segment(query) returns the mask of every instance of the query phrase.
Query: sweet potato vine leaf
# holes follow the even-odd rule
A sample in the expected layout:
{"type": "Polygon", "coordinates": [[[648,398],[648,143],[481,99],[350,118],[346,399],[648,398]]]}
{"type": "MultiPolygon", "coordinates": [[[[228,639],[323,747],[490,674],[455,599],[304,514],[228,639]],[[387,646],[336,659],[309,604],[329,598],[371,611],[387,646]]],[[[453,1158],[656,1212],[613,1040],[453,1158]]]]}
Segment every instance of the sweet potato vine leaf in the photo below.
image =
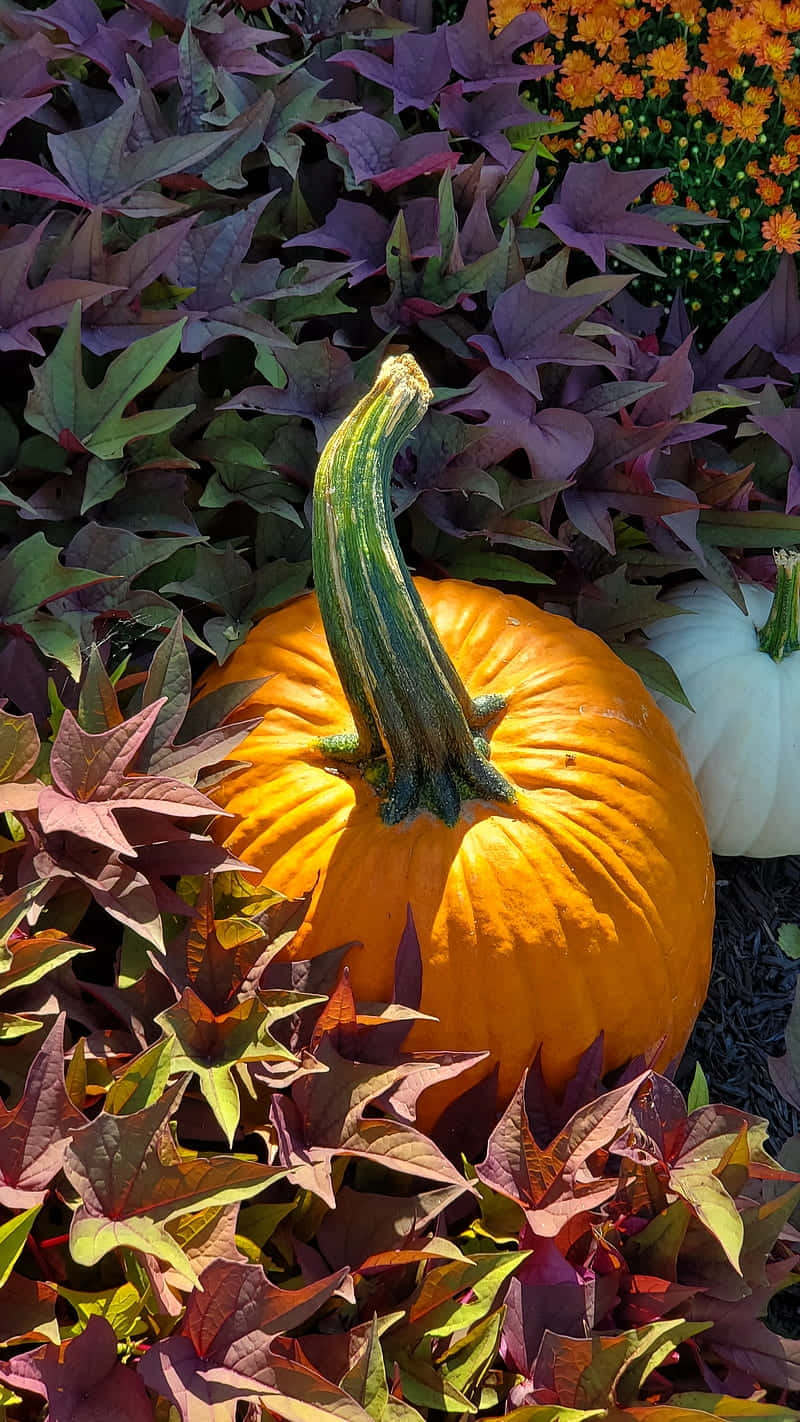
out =
{"type": "Polygon", "coordinates": [[[206,796],[188,784],[167,777],[130,773],[132,764],[168,699],[164,696],[115,727],[95,735],[83,730],[70,710],[65,712],[51,751],[50,768],[53,784],[42,788],[38,803],[38,818],[44,833],[68,832],[127,856],[134,854],[135,844],[122,828],[126,811],[182,818],[219,814],[218,808],[206,796]]]}
{"type": "Polygon", "coordinates": [[[0,1205],[11,1210],[26,1209],[44,1202],[50,1183],[61,1168],[70,1137],[74,1131],[84,1126],[86,1118],[72,1103],[66,1091],[64,1080],[64,1013],[47,1036],[28,1073],[23,1094],[16,1106],[10,1110],[0,1102],[0,1205]]]}
{"type": "Polygon", "coordinates": [[[112,1417],[118,1422],[152,1422],[153,1415],[144,1384],[134,1369],[125,1365],[118,1357],[116,1336],[109,1322],[96,1315],[89,1318],[85,1330],[61,1344],[49,1343],[0,1364],[0,1379],[9,1385],[47,1400],[49,1422],[93,1422],[112,1417]]]}
{"type": "Polygon", "coordinates": [[[65,1174],[79,1195],[81,1203],[73,1217],[70,1232],[70,1250],[77,1263],[90,1267],[119,1245],[154,1257],[170,1266],[185,1285],[193,1286],[199,1282],[188,1256],[165,1227],[168,1222],[212,1205],[222,1205],[252,1198],[286,1171],[234,1156],[205,1157],[178,1147],[169,1124],[186,1086],[186,1077],[167,1090],[159,1101],[140,1110],[119,1116],[104,1112],[74,1135],[64,1163],[65,1174]]]}
{"type": "Polygon", "coordinates": [[[227,132],[191,134],[144,143],[131,152],[130,140],[140,107],[140,94],[131,91],[114,112],[91,126],[49,136],[48,144],[55,164],[64,182],[37,164],[26,160],[0,159],[0,185],[12,191],[31,193],[87,208],[101,207],[114,212],[125,211],[136,217],[161,217],[181,208],[155,192],[139,192],[144,186],[168,175],[182,172],[219,151],[230,140],[227,132]]]}
{"type": "Polygon", "coordinates": [[[665,224],[649,216],[628,211],[628,206],[636,200],[645,188],[666,174],[666,169],[639,169],[628,172],[616,172],[605,158],[595,161],[570,164],[554,203],[548,204],[541,213],[541,222],[568,246],[584,252],[601,271],[605,271],[607,250],[615,244],[676,247],[692,251],[692,244],[665,224]]]}
{"type": "Polygon", "coordinates": [[[234,1419],[236,1398],[262,1397],[270,1413],[294,1422],[325,1422],[325,1416],[338,1416],[342,1422],[367,1422],[367,1413],[346,1393],[309,1368],[290,1362],[271,1349],[274,1340],[305,1322],[331,1297],[348,1275],[345,1269],[296,1290],[283,1290],[270,1283],[259,1266],[219,1260],[203,1271],[198,1288],[190,1296],[184,1317],[171,1337],[152,1346],[140,1364],[140,1373],[147,1385],[176,1405],[184,1422],[203,1416],[234,1419]]]}
{"type": "Polygon", "coordinates": [[[706,1330],[711,1325],[667,1318],[641,1328],[614,1335],[595,1335],[589,1338],[567,1338],[548,1331],[544,1337],[536,1364],[534,1384],[539,1394],[565,1406],[581,1408],[635,1407],[641,1387],[649,1376],[675,1349],[682,1341],[706,1330]]]}
{"type": "Polygon", "coordinates": [[[98,387],[90,388],[83,377],[80,346],[80,307],[76,304],[53,352],[34,373],[34,387],[29,396],[25,414],[28,423],[52,438],[69,451],[89,453],[106,460],[122,458],[127,442],[169,430],[194,409],[194,405],[154,409],[125,416],[126,407],[159,376],[178,348],[183,321],[136,341],[112,361],[98,387]]]}
{"type": "Polygon", "coordinates": [[[43,348],[32,332],[32,327],[61,326],[77,301],[88,307],[119,289],[116,285],[95,280],[51,275],[32,289],[29,283],[30,271],[49,218],[12,245],[3,243],[0,282],[0,351],[23,350],[39,355],[44,355],[43,348]]]}
{"type": "Polygon", "coordinates": [[[70,593],[97,583],[110,581],[110,575],[83,568],[66,568],[60,561],[58,552],[41,531],[17,542],[0,561],[0,622],[9,630],[31,640],[45,657],[61,662],[75,679],[80,673],[80,643],[77,635],[63,618],[46,609],[46,605],[70,593]]]}
{"type": "Polygon", "coordinates": [[[293,1053],[276,1041],[269,1030],[277,1020],[294,1015],[299,1005],[309,1005],[321,999],[311,997],[298,1003],[294,994],[285,995],[289,1000],[270,1005],[259,995],[247,997],[223,1013],[215,1013],[187,986],[176,1004],[154,1019],[165,1033],[174,1035],[176,1046],[173,1055],[173,1066],[176,1071],[187,1071],[196,1073],[203,1093],[230,1146],[238,1129],[240,1114],[240,1099],[235,1073],[242,1073],[247,1062],[296,1061],[293,1053]]]}
{"type": "MultiPolygon", "coordinates": [[[[336,1156],[365,1157],[389,1170],[414,1175],[449,1185],[460,1184],[465,1192],[472,1188],[429,1138],[399,1120],[365,1116],[368,1106],[408,1083],[411,1096],[403,1114],[411,1114],[416,1097],[428,1086],[455,1073],[453,1064],[440,1064],[437,1060],[412,1058],[389,1067],[349,1061],[338,1054],[327,1035],[316,1048],[316,1057],[327,1069],[325,1073],[301,1078],[293,1085],[292,1098],[274,1095],[270,1113],[278,1143],[278,1158],[287,1168],[291,1181],[315,1193],[334,1209],[331,1167],[336,1156]]],[[[484,1054],[462,1056],[455,1069],[462,1072],[483,1059],[484,1054]]]]}

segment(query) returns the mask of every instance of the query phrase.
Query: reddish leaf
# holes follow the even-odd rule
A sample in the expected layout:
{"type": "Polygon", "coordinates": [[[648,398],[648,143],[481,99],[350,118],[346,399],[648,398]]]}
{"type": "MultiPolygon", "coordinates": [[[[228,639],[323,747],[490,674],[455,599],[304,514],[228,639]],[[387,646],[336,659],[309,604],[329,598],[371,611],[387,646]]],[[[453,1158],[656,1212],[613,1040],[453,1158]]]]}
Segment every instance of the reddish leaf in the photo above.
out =
{"type": "Polygon", "coordinates": [[[85,1124],[85,1117],[71,1102],[64,1085],[64,1032],[65,1014],[62,1014],[46,1038],[28,1073],[22,1098],[11,1111],[0,1102],[0,1204],[11,1210],[26,1209],[45,1200],[50,1182],[61,1169],[71,1135],[85,1124]]]}

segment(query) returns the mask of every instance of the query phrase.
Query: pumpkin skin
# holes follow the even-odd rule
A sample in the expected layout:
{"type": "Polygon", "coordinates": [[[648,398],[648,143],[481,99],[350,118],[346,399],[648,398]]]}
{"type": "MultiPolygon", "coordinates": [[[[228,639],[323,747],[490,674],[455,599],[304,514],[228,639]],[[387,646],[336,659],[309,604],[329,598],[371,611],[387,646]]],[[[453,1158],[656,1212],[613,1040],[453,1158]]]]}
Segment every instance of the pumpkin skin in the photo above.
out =
{"type": "Polygon", "coordinates": [[[746,616],[722,590],[704,582],[681,588],[663,599],[687,613],[662,620],[647,629],[651,645],[674,669],[694,710],[666,698],[657,698],[675,729],[700,792],[713,849],[717,854],[768,857],[800,853],[800,652],[775,660],[759,648],[759,631],[767,623],[773,604],[772,592],[758,585],[740,587],[748,610],[746,616]]]}
{"type": "MultiPolygon", "coordinates": [[[[713,872],[700,801],[671,728],[638,678],[595,636],[516,597],[464,582],[413,580],[435,628],[471,697],[501,692],[507,706],[485,730],[494,764],[519,792],[512,805],[467,799],[453,828],[424,808],[398,825],[382,821],[378,795],[356,766],[334,761],[319,748],[319,739],[352,728],[352,717],[330,655],[315,595],[303,597],[263,618],[228,662],[205,678],[205,689],[262,676],[270,679],[236,714],[264,718],[233,756],[251,765],[225,779],[214,793],[219,805],[237,817],[225,840],[232,851],[260,869],[267,885],[293,898],[313,889],[309,913],[289,952],[300,959],[357,940],[348,960],[357,999],[388,1002],[392,996],[394,959],[410,903],[423,951],[422,1010],[439,1020],[416,1022],[406,1045],[412,1050],[488,1051],[499,1066],[499,1095],[506,1102],[541,1044],[544,1078],[556,1091],[567,1083],[581,1054],[603,1030],[607,1071],[663,1042],[656,1063],[663,1066],[682,1051],[707,989],[714,910],[713,872]]],[[[423,1097],[427,1120],[485,1070],[484,1066],[423,1097]]]]}

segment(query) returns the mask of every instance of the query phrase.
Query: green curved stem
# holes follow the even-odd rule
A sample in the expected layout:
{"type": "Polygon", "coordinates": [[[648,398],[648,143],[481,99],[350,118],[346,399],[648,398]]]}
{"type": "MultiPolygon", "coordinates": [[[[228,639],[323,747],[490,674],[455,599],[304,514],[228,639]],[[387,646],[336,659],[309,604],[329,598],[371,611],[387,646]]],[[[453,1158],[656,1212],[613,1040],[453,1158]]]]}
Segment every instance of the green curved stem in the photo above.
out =
{"type": "Polygon", "coordinates": [[[316,588],[327,639],[356,727],[355,734],[327,737],[321,744],[329,755],[362,762],[365,774],[385,795],[381,813],[388,823],[396,823],[426,807],[451,825],[456,823],[464,799],[477,798],[510,802],[516,791],[488,761],[488,745],[476,731],[504,707],[504,699],[498,695],[472,701],[439,640],[403,560],[394,529],[389,493],[393,460],[423,416],[432,395],[429,386],[412,357],[404,354],[385,361],[374,386],[329,440],[321,456],[315,480],[312,552],[316,588]]]}
{"type": "Polygon", "coordinates": [[[768,619],[759,632],[759,648],[776,661],[782,660],[800,648],[800,553],[795,551],[775,550],[774,555],[777,569],[775,593],[768,619]]]}

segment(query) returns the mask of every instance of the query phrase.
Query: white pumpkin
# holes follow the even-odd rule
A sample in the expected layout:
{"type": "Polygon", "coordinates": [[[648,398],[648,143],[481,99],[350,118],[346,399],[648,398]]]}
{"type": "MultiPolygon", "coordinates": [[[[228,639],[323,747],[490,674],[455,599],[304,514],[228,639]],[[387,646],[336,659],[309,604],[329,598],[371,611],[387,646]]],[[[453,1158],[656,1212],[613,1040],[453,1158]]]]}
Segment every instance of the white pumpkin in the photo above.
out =
{"type": "Polygon", "coordinates": [[[653,649],[672,665],[694,710],[689,709],[662,695],[655,698],[675,728],[702,799],[712,847],[717,854],[762,857],[800,854],[800,652],[798,648],[798,603],[800,599],[800,557],[778,552],[776,594],[758,585],[742,585],[747,615],[721,590],[705,581],[679,588],[664,599],[687,611],[654,624],[646,631],[653,649]]]}

